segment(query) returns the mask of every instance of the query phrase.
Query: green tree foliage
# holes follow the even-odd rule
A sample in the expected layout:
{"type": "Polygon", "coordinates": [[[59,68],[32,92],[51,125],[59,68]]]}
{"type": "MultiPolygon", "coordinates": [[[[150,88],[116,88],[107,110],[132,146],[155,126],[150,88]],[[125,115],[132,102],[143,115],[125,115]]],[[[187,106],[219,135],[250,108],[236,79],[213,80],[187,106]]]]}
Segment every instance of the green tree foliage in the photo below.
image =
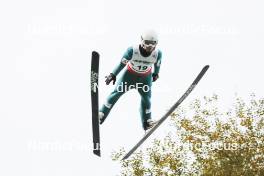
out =
{"type": "Polygon", "coordinates": [[[128,159],[124,161],[120,160],[125,152],[124,149],[113,152],[112,159],[116,161],[120,161],[121,167],[121,176],[175,176],[179,175],[228,176],[264,176],[264,99],[259,99],[253,94],[247,102],[240,98],[236,99],[234,105],[227,112],[221,107],[217,95],[212,96],[194,100],[188,107],[180,107],[172,114],[170,119],[172,126],[170,133],[164,139],[155,139],[152,143],[146,150],[137,152],[128,159]]]}

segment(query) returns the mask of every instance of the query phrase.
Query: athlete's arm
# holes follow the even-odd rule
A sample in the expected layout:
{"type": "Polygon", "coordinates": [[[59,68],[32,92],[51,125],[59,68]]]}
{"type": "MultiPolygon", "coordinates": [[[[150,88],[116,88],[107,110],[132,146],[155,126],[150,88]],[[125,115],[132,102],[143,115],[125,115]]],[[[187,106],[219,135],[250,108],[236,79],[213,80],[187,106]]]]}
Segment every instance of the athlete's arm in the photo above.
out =
{"type": "Polygon", "coordinates": [[[129,60],[131,60],[133,53],[133,48],[131,47],[130,46],[124,54],[121,60],[121,61],[117,67],[113,70],[112,75],[113,73],[116,77],[118,75],[121,70],[125,67],[129,60]]]}
{"type": "Polygon", "coordinates": [[[154,65],[154,71],[152,75],[153,79],[153,82],[157,80],[159,78],[159,74],[161,62],[162,57],[162,53],[159,49],[158,54],[158,55],[156,63],[154,65]]]}
{"type": "Polygon", "coordinates": [[[130,46],[124,54],[121,60],[121,61],[116,67],[113,71],[113,72],[108,75],[110,76],[106,76],[106,80],[105,81],[107,85],[110,84],[110,83],[112,80],[114,85],[116,81],[116,77],[123,68],[125,67],[129,60],[131,60],[133,53],[133,48],[131,47],[130,46]]]}

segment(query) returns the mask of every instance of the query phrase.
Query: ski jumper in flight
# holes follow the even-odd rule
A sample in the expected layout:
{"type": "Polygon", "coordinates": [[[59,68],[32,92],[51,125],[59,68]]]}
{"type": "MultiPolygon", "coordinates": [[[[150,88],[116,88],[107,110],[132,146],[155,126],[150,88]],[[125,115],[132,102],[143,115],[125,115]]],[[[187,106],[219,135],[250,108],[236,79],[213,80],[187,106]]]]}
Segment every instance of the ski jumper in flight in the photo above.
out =
{"type": "Polygon", "coordinates": [[[142,126],[145,131],[153,127],[157,123],[151,119],[151,90],[152,82],[156,81],[159,77],[160,66],[161,64],[162,52],[156,48],[158,41],[158,37],[156,32],[152,30],[149,30],[144,32],[141,36],[141,43],[137,46],[129,47],[122,57],[121,61],[113,71],[107,76],[105,81],[108,86],[112,81],[115,85],[117,74],[125,67],[127,67],[117,82],[116,86],[112,93],[108,97],[106,103],[100,108],[99,113],[99,118],[100,124],[102,124],[115,104],[122,95],[126,92],[131,89],[136,88],[141,97],[140,111],[142,126]]]}

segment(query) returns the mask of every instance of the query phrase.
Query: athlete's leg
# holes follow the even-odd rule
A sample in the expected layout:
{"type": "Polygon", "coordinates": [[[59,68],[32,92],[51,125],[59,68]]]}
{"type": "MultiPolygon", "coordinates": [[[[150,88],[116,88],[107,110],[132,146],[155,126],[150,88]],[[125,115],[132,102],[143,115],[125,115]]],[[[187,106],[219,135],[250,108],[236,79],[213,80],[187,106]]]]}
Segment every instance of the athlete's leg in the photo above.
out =
{"type": "Polygon", "coordinates": [[[138,84],[141,85],[139,89],[138,87],[138,91],[141,96],[140,112],[142,124],[143,128],[145,129],[146,124],[149,119],[151,119],[151,91],[152,79],[151,75],[149,75],[145,77],[139,79],[139,82],[143,84],[138,84]]]}
{"type": "Polygon", "coordinates": [[[128,87],[132,84],[133,84],[133,79],[129,73],[129,72],[126,71],[121,77],[118,81],[114,90],[110,94],[107,99],[106,103],[101,107],[100,112],[104,113],[103,114],[102,120],[101,118],[100,120],[101,125],[106,118],[110,112],[112,108],[118,100],[124,93],[128,91],[128,87]]]}

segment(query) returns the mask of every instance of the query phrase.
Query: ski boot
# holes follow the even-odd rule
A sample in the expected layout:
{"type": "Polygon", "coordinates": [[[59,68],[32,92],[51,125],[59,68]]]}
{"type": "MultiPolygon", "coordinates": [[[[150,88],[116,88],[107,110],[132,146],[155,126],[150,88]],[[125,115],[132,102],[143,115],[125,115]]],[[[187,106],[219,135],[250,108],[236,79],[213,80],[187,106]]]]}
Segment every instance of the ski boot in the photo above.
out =
{"type": "Polygon", "coordinates": [[[104,113],[103,112],[99,112],[98,116],[99,118],[99,123],[102,124],[105,119],[104,118],[104,113]]]}
{"type": "Polygon", "coordinates": [[[143,127],[145,131],[146,132],[152,128],[152,127],[156,125],[158,121],[153,121],[152,119],[148,119],[145,123],[144,121],[143,127]]]}

